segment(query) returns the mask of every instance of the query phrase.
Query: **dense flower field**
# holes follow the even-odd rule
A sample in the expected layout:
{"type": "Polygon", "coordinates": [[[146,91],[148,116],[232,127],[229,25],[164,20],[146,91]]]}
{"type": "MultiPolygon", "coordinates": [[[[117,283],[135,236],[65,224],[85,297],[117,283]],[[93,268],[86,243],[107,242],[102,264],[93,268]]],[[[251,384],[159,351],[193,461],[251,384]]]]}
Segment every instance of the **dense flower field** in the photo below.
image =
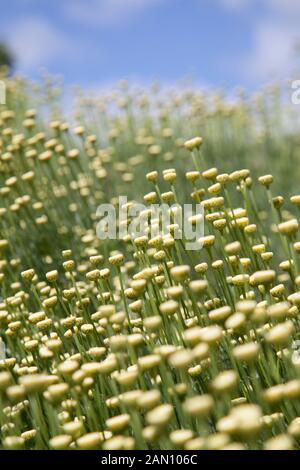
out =
{"type": "MultiPolygon", "coordinates": [[[[300,441],[300,298],[299,179],[300,143],[292,110],[281,101],[279,89],[272,88],[251,99],[241,93],[231,102],[220,94],[206,94],[195,91],[168,92],[155,86],[147,93],[134,91],[124,83],[105,97],[85,97],[80,91],[67,121],[58,98],[58,91],[48,78],[42,87],[33,87],[20,78],[6,79],[7,104],[0,107],[0,355],[0,402],[1,448],[14,449],[298,449],[300,441]],[[161,231],[160,221],[152,219],[157,235],[127,236],[120,240],[100,240],[97,234],[97,207],[104,202],[117,206],[120,194],[128,196],[127,210],[138,204],[168,203],[171,221],[168,234],[161,231]],[[174,236],[179,228],[171,204],[202,204],[204,229],[200,250],[188,251],[185,238],[174,236]]],[[[198,215],[191,216],[190,223],[196,224],[198,215]]]]}

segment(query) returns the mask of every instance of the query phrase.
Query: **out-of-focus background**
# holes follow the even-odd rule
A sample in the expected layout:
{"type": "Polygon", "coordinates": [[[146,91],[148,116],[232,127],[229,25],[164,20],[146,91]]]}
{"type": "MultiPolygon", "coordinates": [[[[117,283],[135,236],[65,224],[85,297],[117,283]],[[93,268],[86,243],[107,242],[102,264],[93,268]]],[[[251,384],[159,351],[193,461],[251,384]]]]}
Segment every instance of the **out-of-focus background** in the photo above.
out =
{"type": "MultiPolygon", "coordinates": [[[[264,224],[273,223],[268,201],[271,197],[257,181],[258,176],[273,173],[272,195],[287,199],[299,191],[300,169],[300,76],[299,69],[300,39],[298,28],[300,21],[300,0],[9,0],[0,0],[0,63],[11,67],[0,67],[0,83],[3,97],[0,109],[0,196],[6,196],[6,207],[13,212],[13,219],[8,219],[10,246],[21,248],[15,256],[22,257],[25,266],[30,266],[28,259],[42,272],[44,263],[56,257],[59,264],[61,250],[68,247],[77,252],[87,229],[95,233],[96,207],[108,201],[117,206],[119,194],[140,202],[154,186],[144,178],[146,174],[155,170],[161,176],[165,170],[175,169],[181,203],[199,200],[207,195],[208,187],[215,179],[216,172],[229,174],[238,169],[246,170],[247,187],[254,188],[256,210],[264,224]],[[25,203],[32,194],[34,212],[33,223],[20,223],[19,205],[23,206],[20,193],[9,187],[24,179],[24,173],[33,187],[25,186],[25,203]],[[204,141],[195,163],[184,143],[195,136],[201,136],[204,141]],[[185,172],[197,169],[196,179],[208,168],[212,169],[212,180],[189,181],[185,172]]],[[[230,204],[243,205],[244,192],[236,191],[230,204]]],[[[170,187],[168,178],[160,178],[160,192],[168,192],[170,187]]],[[[222,188],[217,185],[210,194],[221,194],[222,188]]],[[[291,218],[288,203],[282,217],[291,218]]]]}
{"type": "Polygon", "coordinates": [[[146,86],[154,78],[168,86],[188,77],[197,85],[208,87],[221,87],[229,90],[240,84],[251,91],[268,82],[280,81],[287,82],[297,78],[297,67],[299,63],[299,44],[300,0],[53,0],[49,2],[44,0],[0,0],[0,42],[5,45],[0,53],[0,61],[4,62],[12,56],[14,63],[13,71],[36,80],[44,68],[52,75],[62,75],[67,84],[100,90],[109,87],[122,77],[146,86]]]}

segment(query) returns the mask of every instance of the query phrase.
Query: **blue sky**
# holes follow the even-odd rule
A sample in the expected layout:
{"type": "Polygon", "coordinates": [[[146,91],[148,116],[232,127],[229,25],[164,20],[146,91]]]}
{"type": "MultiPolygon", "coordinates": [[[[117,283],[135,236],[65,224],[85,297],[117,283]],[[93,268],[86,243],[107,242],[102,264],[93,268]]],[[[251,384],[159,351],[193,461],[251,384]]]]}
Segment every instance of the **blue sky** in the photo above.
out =
{"type": "Polygon", "coordinates": [[[17,57],[17,71],[34,79],[38,78],[43,67],[53,74],[63,75],[66,84],[78,84],[87,88],[99,88],[108,86],[124,77],[145,85],[153,79],[158,79],[165,84],[175,84],[186,77],[192,77],[194,84],[231,89],[238,85],[253,89],[267,82],[272,82],[277,79],[288,80],[296,78],[297,57],[295,51],[300,21],[300,0],[50,0],[0,0],[1,7],[0,26],[0,38],[8,42],[17,57]]]}

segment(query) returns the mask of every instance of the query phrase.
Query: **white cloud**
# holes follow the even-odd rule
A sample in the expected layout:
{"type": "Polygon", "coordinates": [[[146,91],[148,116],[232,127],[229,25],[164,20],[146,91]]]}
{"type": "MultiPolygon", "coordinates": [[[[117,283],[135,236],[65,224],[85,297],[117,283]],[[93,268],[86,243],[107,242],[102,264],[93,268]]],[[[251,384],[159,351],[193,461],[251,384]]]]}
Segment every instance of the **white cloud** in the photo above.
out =
{"type": "Polygon", "coordinates": [[[274,10],[282,13],[286,15],[291,15],[300,14],[300,4],[299,0],[265,0],[266,5],[272,10],[274,10]]]}
{"type": "Polygon", "coordinates": [[[252,48],[249,54],[242,63],[244,71],[248,78],[255,80],[272,81],[279,79],[288,79],[295,68],[296,58],[296,45],[299,37],[297,29],[283,22],[271,21],[266,20],[258,24],[255,29],[254,40],[252,48]]]}
{"type": "Polygon", "coordinates": [[[267,12],[264,18],[260,19],[255,26],[252,49],[244,62],[246,73],[254,79],[271,81],[278,80],[289,80],[295,72],[299,58],[297,50],[300,38],[299,30],[300,16],[300,4],[299,0],[264,0],[267,7],[267,12]]]}
{"type": "Polygon", "coordinates": [[[110,26],[117,23],[121,23],[129,19],[145,9],[152,6],[164,0],[89,0],[88,2],[85,0],[65,0],[64,5],[64,11],[69,18],[74,19],[82,23],[84,22],[90,24],[106,26],[110,26]]]}
{"type": "Polygon", "coordinates": [[[7,41],[16,55],[19,67],[21,71],[27,72],[37,67],[41,67],[47,65],[59,57],[65,57],[74,51],[72,42],[68,37],[57,29],[44,19],[36,16],[32,16],[23,18],[10,25],[6,32],[7,41]]]}
{"type": "Polygon", "coordinates": [[[216,0],[224,7],[230,9],[238,9],[246,12],[246,8],[251,6],[257,10],[260,14],[253,17],[252,28],[252,42],[250,50],[246,56],[235,61],[235,66],[242,75],[252,81],[269,81],[290,79],[296,68],[297,57],[296,50],[300,40],[299,28],[300,18],[300,0],[216,0]]]}

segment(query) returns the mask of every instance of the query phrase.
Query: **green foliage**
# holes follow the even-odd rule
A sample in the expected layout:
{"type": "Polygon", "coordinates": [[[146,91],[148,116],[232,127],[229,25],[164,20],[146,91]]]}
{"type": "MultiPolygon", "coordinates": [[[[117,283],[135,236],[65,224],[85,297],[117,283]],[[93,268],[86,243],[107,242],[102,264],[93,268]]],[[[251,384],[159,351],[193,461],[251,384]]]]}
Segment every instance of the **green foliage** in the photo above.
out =
{"type": "MultiPolygon", "coordinates": [[[[253,100],[240,95],[233,103],[218,94],[206,95],[198,91],[175,93],[153,89],[147,94],[137,93],[123,85],[110,95],[90,99],[78,93],[73,120],[66,121],[59,106],[58,91],[48,78],[44,86],[37,88],[20,79],[7,79],[8,100],[0,112],[0,404],[1,448],[12,449],[226,449],[299,449],[300,423],[300,356],[298,343],[300,330],[299,137],[295,130],[295,111],[282,101],[278,89],[271,88],[253,100]],[[117,208],[119,195],[126,195],[131,203],[156,201],[170,205],[169,234],[128,236],[121,240],[100,240],[96,233],[98,205],[109,202],[117,208]],[[174,203],[203,203],[205,232],[196,251],[189,251],[185,239],[176,238],[176,220],[170,206],[174,203]]],[[[160,228],[159,221],[150,219],[150,228],[160,228]]],[[[139,216],[128,215],[126,222],[140,221],[139,216]]]]}

